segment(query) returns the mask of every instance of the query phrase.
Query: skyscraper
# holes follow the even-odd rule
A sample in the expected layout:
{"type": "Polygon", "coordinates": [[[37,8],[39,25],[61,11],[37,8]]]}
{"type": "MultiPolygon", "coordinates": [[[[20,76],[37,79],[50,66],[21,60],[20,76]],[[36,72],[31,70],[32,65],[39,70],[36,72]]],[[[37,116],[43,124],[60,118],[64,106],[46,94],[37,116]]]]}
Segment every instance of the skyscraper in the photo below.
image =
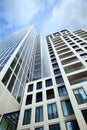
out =
{"type": "MultiPolygon", "coordinates": [[[[10,114],[5,114],[11,112],[20,111],[20,115],[18,112],[19,119],[13,120],[11,125],[15,124],[13,121],[18,121],[18,126],[14,129],[21,130],[87,130],[87,31],[83,29],[78,30],[74,32],[72,32],[66,29],[59,32],[56,32],[47,36],[45,41],[42,36],[37,34],[33,26],[28,28],[20,30],[12,35],[7,40],[3,42],[3,46],[0,52],[2,56],[1,57],[0,68],[1,66],[0,79],[1,98],[0,103],[0,114],[3,115],[5,119],[9,120],[8,115],[11,121],[13,114],[16,118],[16,113],[10,114]],[[6,104],[4,103],[6,100],[6,104]]],[[[11,129],[13,128],[8,128],[11,129]]]]}

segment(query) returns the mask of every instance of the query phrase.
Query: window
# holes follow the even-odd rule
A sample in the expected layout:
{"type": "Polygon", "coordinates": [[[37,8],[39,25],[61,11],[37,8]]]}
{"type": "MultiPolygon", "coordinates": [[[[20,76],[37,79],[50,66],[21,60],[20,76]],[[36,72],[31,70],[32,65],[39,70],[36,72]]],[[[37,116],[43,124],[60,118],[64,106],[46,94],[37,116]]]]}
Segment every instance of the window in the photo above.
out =
{"type": "Polygon", "coordinates": [[[47,100],[50,99],[54,98],[54,90],[52,89],[46,91],[47,100]]]}
{"type": "Polygon", "coordinates": [[[36,113],[35,118],[35,122],[39,122],[43,121],[43,106],[39,107],[36,107],[36,113]]]}
{"type": "Polygon", "coordinates": [[[10,77],[12,72],[10,68],[9,68],[6,73],[3,79],[2,80],[3,84],[6,85],[10,77]]]}
{"type": "Polygon", "coordinates": [[[34,91],[33,90],[33,84],[30,84],[28,87],[28,92],[34,91]]]}
{"type": "Polygon", "coordinates": [[[82,109],[82,113],[86,123],[87,123],[87,109],[83,110],[82,109]]]}
{"type": "Polygon", "coordinates": [[[20,68],[20,65],[18,63],[17,65],[14,72],[15,72],[16,76],[17,75],[20,68]]]}
{"type": "Polygon", "coordinates": [[[86,103],[87,101],[87,96],[83,89],[84,88],[78,88],[80,89],[75,89],[74,92],[74,94],[78,103],[79,104],[86,103]]]}
{"type": "Polygon", "coordinates": [[[61,73],[59,69],[55,69],[57,70],[54,70],[54,74],[56,75],[61,73]]]}
{"type": "Polygon", "coordinates": [[[74,114],[72,106],[70,100],[69,99],[67,100],[61,101],[62,108],[64,116],[68,116],[74,114]]]}
{"type": "Polygon", "coordinates": [[[73,121],[66,122],[66,124],[67,130],[80,130],[78,124],[76,120],[71,120],[73,121]]]}
{"type": "Polygon", "coordinates": [[[84,51],[81,49],[75,50],[79,53],[82,53],[84,51]]]}
{"type": "Polygon", "coordinates": [[[58,115],[56,103],[52,103],[54,104],[50,104],[47,106],[48,110],[48,119],[51,119],[58,118],[58,115]]]}
{"type": "Polygon", "coordinates": [[[31,109],[26,109],[28,110],[25,110],[24,114],[23,125],[30,124],[31,116],[31,109]]]}
{"type": "Polygon", "coordinates": [[[87,54],[85,53],[86,54],[82,54],[81,57],[84,58],[82,59],[87,58],[87,54]]]}
{"type": "Polygon", "coordinates": [[[13,61],[11,64],[11,67],[13,70],[17,62],[17,59],[15,57],[13,61]]]}
{"type": "Polygon", "coordinates": [[[60,125],[59,124],[55,124],[53,125],[49,125],[49,130],[60,130],[60,125]]]}
{"type": "Polygon", "coordinates": [[[52,59],[51,60],[52,63],[56,62],[56,58],[52,59]]]}
{"type": "Polygon", "coordinates": [[[42,101],[42,92],[40,92],[36,94],[36,102],[38,102],[42,101]]]}
{"type": "Polygon", "coordinates": [[[35,130],[44,130],[43,127],[39,127],[41,128],[35,128],[35,130]]]}
{"type": "Polygon", "coordinates": [[[67,91],[65,86],[60,87],[58,88],[59,96],[63,96],[67,95],[67,91]]]}
{"type": "Polygon", "coordinates": [[[28,95],[26,99],[26,105],[31,104],[32,104],[32,95],[28,95]]]}
{"type": "Polygon", "coordinates": [[[49,79],[47,80],[46,81],[46,87],[52,86],[53,85],[52,80],[53,79],[49,79]]]}
{"type": "Polygon", "coordinates": [[[13,86],[16,79],[15,75],[13,74],[12,78],[11,79],[7,88],[11,93],[13,86]]]}
{"type": "Polygon", "coordinates": [[[57,68],[58,66],[58,64],[56,63],[51,65],[54,67],[52,68],[57,68]]]}
{"type": "Polygon", "coordinates": [[[57,77],[55,78],[56,80],[56,84],[64,83],[62,76],[57,77]]]}
{"type": "Polygon", "coordinates": [[[42,88],[42,82],[38,82],[37,85],[37,90],[42,88]]]}

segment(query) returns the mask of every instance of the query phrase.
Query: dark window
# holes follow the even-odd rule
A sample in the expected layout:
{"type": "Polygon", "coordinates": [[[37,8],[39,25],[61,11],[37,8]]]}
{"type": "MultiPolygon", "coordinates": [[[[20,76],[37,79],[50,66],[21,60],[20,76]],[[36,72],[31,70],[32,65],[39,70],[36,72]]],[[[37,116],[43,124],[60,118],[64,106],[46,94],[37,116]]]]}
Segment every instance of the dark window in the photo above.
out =
{"type": "Polygon", "coordinates": [[[64,83],[62,76],[57,77],[56,78],[55,77],[56,81],[57,84],[64,83]]]}
{"type": "Polygon", "coordinates": [[[82,59],[87,58],[87,54],[85,53],[86,54],[82,54],[81,57],[84,58],[82,59]]]}
{"type": "Polygon", "coordinates": [[[42,82],[38,82],[37,85],[37,90],[42,88],[42,82]]]}
{"type": "Polygon", "coordinates": [[[49,79],[47,80],[46,81],[46,87],[52,86],[53,85],[52,80],[53,79],[49,79]]]}
{"type": "Polygon", "coordinates": [[[56,63],[51,65],[54,67],[52,68],[57,68],[58,66],[58,64],[56,63]]]}
{"type": "Polygon", "coordinates": [[[43,107],[42,106],[40,107],[36,107],[36,113],[35,118],[35,122],[39,122],[43,121],[43,107]]]}
{"type": "Polygon", "coordinates": [[[48,119],[51,119],[58,118],[58,115],[56,103],[52,103],[54,104],[50,104],[47,106],[48,110],[48,119]]]}
{"type": "Polygon", "coordinates": [[[52,63],[56,62],[56,58],[52,59],[51,60],[52,63]]]}
{"type": "Polygon", "coordinates": [[[41,128],[35,128],[35,130],[44,130],[43,127],[39,127],[41,128]]]}
{"type": "Polygon", "coordinates": [[[20,65],[18,63],[17,65],[14,72],[15,72],[16,76],[17,75],[20,68],[20,65]]]}
{"type": "Polygon", "coordinates": [[[15,57],[11,65],[11,67],[13,70],[17,62],[16,58],[15,57]]]}
{"type": "Polygon", "coordinates": [[[30,124],[31,116],[31,109],[26,109],[28,110],[25,110],[24,114],[23,125],[30,124]]]}
{"type": "Polygon", "coordinates": [[[55,124],[53,125],[49,125],[49,130],[60,130],[60,125],[59,124],[55,124]]]}
{"type": "Polygon", "coordinates": [[[58,88],[59,96],[63,96],[67,95],[67,91],[65,86],[62,86],[58,88]]]}
{"type": "Polygon", "coordinates": [[[83,89],[84,88],[78,88],[80,89],[75,89],[74,92],[74,94],[78,103],[78,104],[87,103],[87,96],[83,89]]]}
{"type": "Polygon", "coordinates": [[[28,87],[28,92],[34,91],[33,90],[33,84],[30,84],[28,87]]]}
{"type": "Polygon", "coordinates": [[[54,70],[54,74],[56,75],[61,73],[59,69],[55,69],[57,70],[54,70]]]}
{"type": "Polygon", "coordinates": [[[46,91],[47,100],[50,99],[54,98],[54,90],[52,89],[46,91]]]}
{"type": "Polygon", "coordinates": [[[11,79],[7,88],[11,93],[13,86],[16,79],[15,75],[13,74],[12,78],[11,79]]]}
{"type": "Polygon", "coordinates": [[[74,120],[66,122],[66,124],[67,130],[80,130],[78,124],[76,120],[74,120]]]}
{"type": "Polygon", "coordinates": [[[61,101],[62,108],[64,115],[65,116],[66,116],[74,114],[72,106],[70,100],[69,99],[67,100],[61,101]]]}
{"type": "Polygon", "coordinates": [[[28,95],[26,99],[26,105],[31,104],[32,104],[32,95],[28,95]]]}
{"type": "Polygon", "coordinates": [[[87,109],[83,110],[82,109],[82,113],[86,123],[87,123],[87,109]]]}
{"type": "Polygon", "coordinates": [[[3,79],[2,80],[3,84],[6,85],[10,77],[12,72],[10,68],[9,68],[6,73],[3,79]]]}
{"type": "Polygon", "coordinates": [[[36,94],[36,102],[38,102],[42,101],[42,92],[40,92],[36,94]]]}

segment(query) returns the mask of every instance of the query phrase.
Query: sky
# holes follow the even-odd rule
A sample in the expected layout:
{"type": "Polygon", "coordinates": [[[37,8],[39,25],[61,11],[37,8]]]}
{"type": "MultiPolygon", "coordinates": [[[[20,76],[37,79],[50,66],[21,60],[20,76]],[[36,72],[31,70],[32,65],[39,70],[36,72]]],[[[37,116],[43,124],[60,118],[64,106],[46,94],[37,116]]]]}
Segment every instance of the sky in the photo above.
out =
{"type": "Polygon", "coordinates": [[[22,28],[26,27],[30,25],[34,25],[38,33],[42,33],[43,35],[47,35],[57,31],[59,31],[66,28],[72,31],[73,31],[77,29],[83,28],[87,29],[87,0],[0,0],[0,41],[1,41],[7,37],[13,32],[14,32],[19,29],[22,28]]]}

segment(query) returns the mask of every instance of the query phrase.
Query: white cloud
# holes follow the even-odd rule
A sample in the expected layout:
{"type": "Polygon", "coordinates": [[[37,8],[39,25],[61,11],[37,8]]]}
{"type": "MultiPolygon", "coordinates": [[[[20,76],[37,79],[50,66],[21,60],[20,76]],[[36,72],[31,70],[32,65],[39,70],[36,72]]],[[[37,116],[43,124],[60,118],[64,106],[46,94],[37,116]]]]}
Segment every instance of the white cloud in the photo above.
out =
{"type": "Polygon", "coordinates": [[[59,4],[54,7],[51,13],[51,15],[48,19],[44,21],[43,26],[42,32],[48,33],[57,30],[55,31],[60,30],[66,28],[68,28],[72,30],[74,29],[81,28],[87,28],[87,1],[85,0],[61,0],[60,6],[59,4]]]}

